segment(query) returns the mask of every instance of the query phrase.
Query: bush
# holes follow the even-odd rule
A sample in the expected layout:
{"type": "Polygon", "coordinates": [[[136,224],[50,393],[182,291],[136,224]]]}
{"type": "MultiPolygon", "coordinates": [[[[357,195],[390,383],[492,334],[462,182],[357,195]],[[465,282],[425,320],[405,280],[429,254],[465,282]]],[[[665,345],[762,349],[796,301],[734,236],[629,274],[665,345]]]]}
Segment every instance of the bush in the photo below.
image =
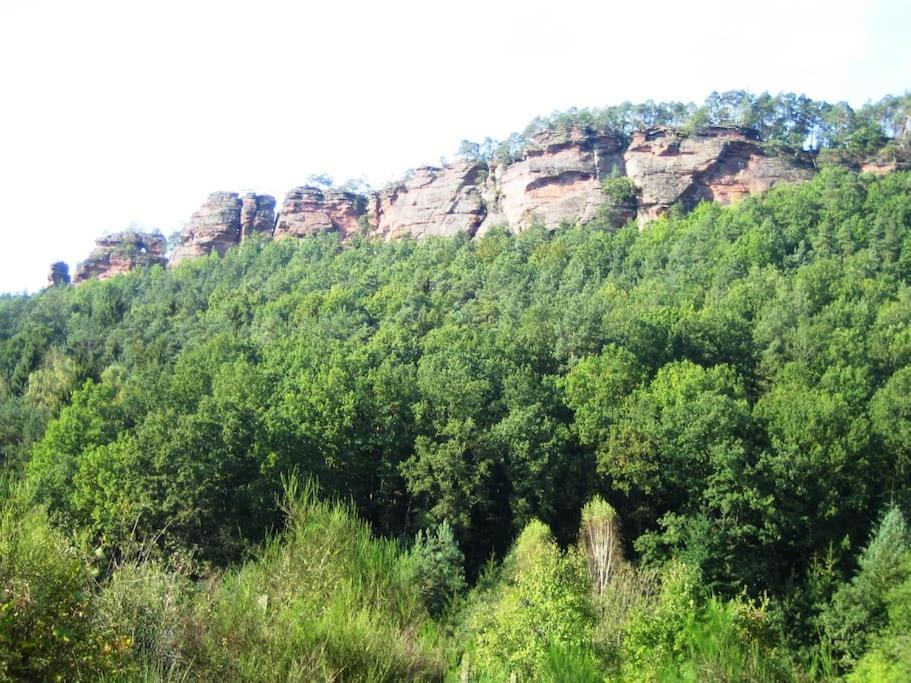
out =
{"type": "Polygon", "coordinates": [[[698,572],[685,564],[673,563],[666,569],[657,602],[652,605],[645,604],[636,610],[630,620],[622,650],[622,670],[627,680],[693,681],[783,680],[789,676],[791,662],[776,649],[779,637],[765,605],[739,600],[724,602],[713,596],[703,603],[700,597],[701,588],[698,572]]]}
{"type": "Polygon", "coordinates": [[[490,613],[475,616],[477,633],[474,659],[482,672],[495,678],[505,679],[514,671],[524,678],[539,675],[553,658],[553,647],[562,653],[590,651],[594,620],[591,603],[589,580],[584,559],[574,547],[562,554],[546,526],[534,520],[524,529],[507,561],[505,580],[490,613]]]}
{"type": "Polygon", "coordinates": [[[154,561],[138,561],[119,564],[97,597],[95,609],[95,621],[100,632],[124,635],[132,645],[128,670],[135,675],[148,669],[159,672],[188,672],[193,651],[203,627],[193,619],[192,600],[196,591],[187,577],[154,561]]]}
{"type": "Polygon", "coordinates": [[[94,585],[87,560],[49,522],[46,512],[40,508],[27,507],[21,500],[20,490],[16,490],[4,501],[0,510],[0,680],[30,680],[43,681],[92,679],[100,672],[116,670],[122,654],[132,645],[128,637],[113,637],[105,641],[93,628],[93,605],[91,601],[94,585]]]}
{"type": "Polygon", "coordinates": [[[419,532],[411,554],[421,594],[425,605],[432,616],[440,616],[454,600],[467,589],[463,567],[464,557],[456,542],[452,529],[447,522],[443,521],[433,531],[419,532]]]}
{"type": "Polygon", "coordinates": [[[286,497],[287,528],[282,535],[271,540],[253,561],[227,576],[198,598],[196,619],[206,627],[194,659],[197,673],[207,680],[269,681],[342,679],[356,681],[439,680],[444,668],[432,624],[423,605],[410,559],[395,542],[373,539],[369,527],[342,504],[319,501],[313,486],[292,483],[286,497]]]}

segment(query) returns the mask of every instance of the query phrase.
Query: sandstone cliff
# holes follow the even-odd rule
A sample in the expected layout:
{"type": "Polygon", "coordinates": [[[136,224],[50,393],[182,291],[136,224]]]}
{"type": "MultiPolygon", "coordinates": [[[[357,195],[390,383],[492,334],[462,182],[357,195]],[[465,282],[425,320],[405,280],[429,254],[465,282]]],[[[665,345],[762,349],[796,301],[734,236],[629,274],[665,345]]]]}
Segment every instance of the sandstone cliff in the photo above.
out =
{"type": "Polygon", "coordinates": [[[372,195],[369,203],[368,220],[371,226],[370,235],[387,240],[408,235],[419,237],[430,235],[450,236],[463,231],[473,236],[480,225],[485,215],[485,208],[481,198],[481,186],[487,170],[485,165],[472,162],[460,162],[443,168],[423,167],[416,169],[411,176],[401,182],[372,195]]]}
{"type": "Polygon", "coordinates": [[[274,213],[275,201],[272,196],[248,194],[242,200],[237,192],[213,192],[191,218],[188,224],[181,233],[180,242],[170,260],[175,264],[185,259],[206,255],[214,251],[222,255],[231,247],[239,243],[242,238],[258,233],[272,234],[274,223],[274,213]]]}
{"type": "Polygon", "coordinates": [[[272,196],[249,193],[242,198],[239,219],[240,224],[239,228],[241,240],[258,234],[267,235],[272,235],[275,225],[275,212],[276,200],[272,196]]]}
{"type": "Polygon", "coordinates": [[[283,202],[275,228],[275,239],[287,237],[301,237],[320,232],[339,232],[344,239],[358,231],[360,218],[366,214],[367,198],[353,193],[326,190],[313,186],[301,186],[290,191],[283,202]]]}
{"type": "MultiPolygon", "coordinates": [[[[537,223],[552,230],[564,223],[587,222],[595,218],[615,227],[637,217],[640,227],[678,205],[687,210],[703,199],[726,204],[753,193],[765,191],[780,182],[801,182],[811,177],[815,169],[798,155],[769,152],[752,130],[714,126],[690,135],[664,126],[635,132],[627,145],[620,134],[583,128],[540,133],[529,138],[522,157],[507,163],[462,161],[438,167],[419,167],[398,183],[368,195],[304,186],[289,191],[276,215],[273,196],[218,191],[210,195],[184,228],[170,263],[215,252],[221,254],[248,237],[259,234],[280,238],[298,238],[322,232],[336,232],[345,240],[358,233],[386,241],[406,236],[448,236],[463,232],[473,237],[497,225],[518,233],[537,223]],[[627,178],[620,188],[626,193],[618,200],[611,191],[616,178],[627,178]]],[[[99,247],[75,279],[128,270],[144,261],[119,258],[99,240],[99,247]]],[[[161,261],[164,248],[154,257],[161,261]]]]}
{"type": "Polygon", "coordinates": [[[78,265],[75,274],[74,282],[79,283],[94,277],[103,280],[119,274],[128,272],[140,266],[159,265],[166,265],[166,239],[160,234],[155,234],[128,231],[110,234],[95,241],[96,246],[87,259],[78,265]]]}
{"type": "Polygon", "coordinates": [[[623,149],[619,135],[575,129],[566,134],[544,133],[532,136],[524,159],[512,164],[496,166],[494,170],[489,212],[481,228],[482,232],[494,225],[504,226],[514,232],[520,232],[537,221],[549,229],[557,228],[564,221],[587,222],[595,217],[599,208],[604,202],[602,179],[614,172],[622,175],[624,162],[622,154],[623,149]]]}
{"type": "Polygon", "coordinates": [[[809,179],[813,174],[813,168],[791,155],[774,155],[765,153],[755,132],[743,129],[714,127],[690,136],[666,127],[655,127],[634,134],[624,156],[626,172],[637,188],[638,200],[637,212],[640,225],[667,212],[671,206],[678,204],[687,209],[704,199],[726,204],[750,194],[766,191],[778,182],[797,182],[809,179]]]}

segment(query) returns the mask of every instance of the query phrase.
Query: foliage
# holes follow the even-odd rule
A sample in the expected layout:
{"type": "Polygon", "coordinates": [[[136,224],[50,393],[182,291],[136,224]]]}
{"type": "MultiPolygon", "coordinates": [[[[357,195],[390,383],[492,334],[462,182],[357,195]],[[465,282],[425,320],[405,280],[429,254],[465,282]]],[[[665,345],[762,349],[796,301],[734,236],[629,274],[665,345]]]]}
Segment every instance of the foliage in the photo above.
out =
{"type": "Polygon", "coordinates": [[[327,679],[378,681],[409,680],[432,680],[440,677],[442,662],[433,645],[432,634],[409,559],[394,542],[372,539],[369,530],[345,506],[317,500],[313,486],[292,483],[285,502],[289,522],[283,535],[270,541],[253,562],[226,576],[211,593],[203,594],[198,618],[205,626],[193,669],[201,680],[269,681],[327,679]]]}
{"type": "Polygon", "coordinates": [[[4,499],[0,511],[0,649],[0,680],[90,680],[102,672],[116,670],[120,656],[131,644],[129,638],[121,636],[106,640],[92,628],[94,606],[90,599],[94,582],[85,559],[61,533],[51,527],[43,510],[29,507],[24,501],[21,487],[4,485],[4,499]]]}
{"type": "Polygon", "coordinates": [[[874,642],[874,646],[858,661],[856,666],[847,678],[850,682],[905,680],[911,676],[911,553],[905,552],[902,571],[905,578],[900,584],[892,587],[886,595],[885,604],[888,617],[887,623],[874,642]]]}
{"type": "Polygon", "coordinates": [[[906,559],[909,549],[909,535],[904,517],[898,508],[892,507],[887,511],[871,541],[860,556],[858,572],[849,583],[842,585],[834,595],[829,609],[823,613],[821,621],[827,637],[840,664],[849,670],[868,648],[874,635],[884,627],[887,621],[889,596],[891,590],[910,578],[906,559]]]}
{"type": "Polygon", "coordinates": [[[738,600],[724,602],[712,597],[703,603],[698,572],[685,565],[676,563],[669,566],[663,574],[661,589],[655,605],[637,610],[630,619],[621,655],[624,678],[631,680],[702,681],[783,680],[791,666],[775,649],[777,638],[766,606],[738,600]]]}
{"type": "Polygon", "coordinates": [[[855,109],[845,102],[829,103],[793,93],[755,94],[740,90],[710,93],[702,103],[662,102],[623,103],[599,108],[572,108],[534,119],[521,133],[513,133],[502,141],[462,142],[458,153],[460,157],[473,160],[507,162],[521,157],[528,142],[535,135],[544,131],[565,134],[576,128],[615,132],[627,137],[636,131],[656,126],[672,126],[689,135],[697,135],[710,126],[736,126],[755,130],[768,145],[793,150],[823,151],[822,156],[837,163],[856,162],[885,152],[908,154],[909,135],[907,125],[911,102],[909,95],[889,96],[855,109]]]}
{"type": "Polygon", "coordinates": [[[587,563],[590,577],[592,581],[594,595],[600,599],[616,574],[620,570],[623,559],[619,525],[614,509],[600,497],[595,497],[583,507],[580,534],[580,544],[587,563]]]}
{"type": "Polygon", "coordinates": [[[475,615],[476,642],[471,660],[487,675],[496,678],[507,678],[511,672],[517,672],[520,677],[530,677],[553,663],[553,658],[583,652],[590,645],[593,621],[587,575],[583,558],[572,549],[562,553],[554,542],[547,527],[538,521],[533,521],[523,530],[507,563],[511,565],[491,611],[475,615]]]}
{"type": "Polygon", "coordinates": [[[436,616],[443,614],[453,601],[461,595],[467,587],[464,574],[464,557],[456,542],[451,527],[444,521],[428,532],[419,531],[411,554],[415,567],[416,576],[424,603],[431,615],[436,616]]]}
{"type": "MultiPolygon", "coordinates": [[[[297,241],[249,241],[223,255],[0,300],[0,455],[6,475],[24,478],[31,499],[7,515],[9,547],[37,547],[50,605],[68,605],[90,653],[126,651],[129,666],[111,660],[114,673],[250,678],[273,657],[275,678],[355,671],[364,679],[439,676],[466,651],[474,667],[542,672],[562,661],[575,670],[620,675],[624,651],[688,677],[699,662],[730,661],[723,675],[761,676],[754,654],[799,673],[812,671],[812,657],[864,672],[900,665],[901,575],[867,568],[902,564],[858,557],[880,510],[911,505],[908,389],[911,365],[911,175],[873,177],[831,167],[801,186],[781,186],[729,208],[704,203],[688,214],[609,231],[592,226],[386,243],[324,235],[297,241]],[[282,504],[283,480],[292,474],[318,483],[324,500],[346,500],[344,512],[311,496],[302,508],[282,504]],[[693,573],[693,606],[659,597],[679,565],[693,573]],[[592,586],[588,563],[597,547],[622,549],[623,561],[592,586]],[[532,546],[545,549],[525,568],[510,551],[522,529],[544,529],[532,546]],[[53,588],[73,583],[91,598],[84,615],[53,588]],[[754,617],[766,625],[757,640],[742,633],[754,617]],[[550,619],[561,643],[535,635],[550,619]],[[388,539],[421,539],[410,552],[388,539]],[[519,608],[522,599],[541,604],[540,614],[519,608]],[[576,616],[553,616],[564,599],[576,616]],[[579,536],[580,520],[599,523],[579,536]]],[[[884,125],[903,105],[895,101],[873,117],[884,125]]],[[[726,100],[713,105],[716,116],[742,111],[726,100]]]]}

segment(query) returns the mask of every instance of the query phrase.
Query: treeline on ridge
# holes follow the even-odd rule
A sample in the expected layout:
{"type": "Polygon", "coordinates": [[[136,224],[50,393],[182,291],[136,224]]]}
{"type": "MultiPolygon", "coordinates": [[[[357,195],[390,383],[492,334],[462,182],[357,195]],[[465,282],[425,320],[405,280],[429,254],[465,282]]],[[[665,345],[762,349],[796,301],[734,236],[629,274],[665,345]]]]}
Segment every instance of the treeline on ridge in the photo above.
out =
{"type": "Polygon", "coordinates": [[[614,132],[628,138],[633,132],[656,126],[669,126],[687,133],[697,133],[708,126],[735,126],[755,130],[766,144],[773,148],[808,152],[822,164],[856,165],[873,158],[911,160],[911,95],[887,96],[878,101],[855,108],[846,102],[831,103],[792,93],[756,94],[741,90],[710,93],[703,103],[663,102],[625,103],[597,108],[572,108],[534,119],[521,133],[513,133],[502,140],[487,138],[481,142],[463,141],[458,152],[461,157],[479,160],[509,162],[521,158],[531,136],[545,131],[566,133],[575,128],[614,132]]]}

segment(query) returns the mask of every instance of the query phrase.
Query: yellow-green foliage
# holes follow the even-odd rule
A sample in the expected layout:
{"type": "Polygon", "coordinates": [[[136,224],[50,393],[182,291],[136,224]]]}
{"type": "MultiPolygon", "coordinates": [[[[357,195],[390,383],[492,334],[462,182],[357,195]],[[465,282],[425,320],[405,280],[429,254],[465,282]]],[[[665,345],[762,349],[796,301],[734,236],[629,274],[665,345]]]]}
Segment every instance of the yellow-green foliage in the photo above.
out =
{"type": "Polygon", "coordinates": [[[129,640],[116,638],[106,641],[92,630],[93,610],[91,595],[94,585],[85,560],[63,535],[51,527],[44,509],[29,507],[21,501],[18,491],[4,492],[0,494],[7,496],[0,507],[0,680],[68,681],[90,679],[107,670],[112,670],[117,662],[119,653],[130,645],[129,640]]]}
{"type": "Polygon", "coordinates": [[[653,604],[645,603],[631,615],[621,651],[622,679],[632,681],[685,681],[696,683],[703,681],[770,681],[787,680],[791,671],[791,663],[776,649],[777,641],[765,604],[738,600],[725,601],[712,597],[704,602],[700,599],[700,578],[698,572],[686,564],[674,562],[664,572],[660,593],[653,604]]]}
{"type": "Polygon", "coordinates": [[[696,621],[699,578],[698,573],[690,566],[680,563],[674,563],[666,571],[663,577],[660,593],[656,604],[636,611],[631,617],[623,646],[622,655],[625,671],[647,673],[660,659],[683,657],[686,649],[685,632],[696,621]]]}
{"type": "Polygon", "coordinates": [[[902,681],[911,680],[911,553],[906,552],[903,557],[904,579],[902,583],[889,590],[886,598],[887,624],[874,641],[872,647],[858,662],[855,668],[846,678],[852,683],[872,683],[880,681],[902,681]]]}
{"type": "Polygon", "coordinates": [[[496,678],[507,678],[512,671],[523,677],[533,677],[544,667],[552,647],[587,651],[590,647],[593,625],[589,581],[584,558],[575,548],[561,553],[545,524],[532,520],[521,534],[507,562],[504,579],[490,611],[474,614],[474,627],[477,632],[472,660],[480,673],[496,678]]]}
{"type": "Polygon", "coordinates": [[[210,594],[202,596],[199,617],[207,626],[196,669],[202,678],[245,681],[326,680],[388,681],[437,679],[442,675],[443,665],[410,561],[395,542],[373,539],[368,527],[343,505],[318,501],[312,488],[292,486],[287,499],[288,529],[268,545],[260,556],[238,571],[228,575],[210,594]]]}

